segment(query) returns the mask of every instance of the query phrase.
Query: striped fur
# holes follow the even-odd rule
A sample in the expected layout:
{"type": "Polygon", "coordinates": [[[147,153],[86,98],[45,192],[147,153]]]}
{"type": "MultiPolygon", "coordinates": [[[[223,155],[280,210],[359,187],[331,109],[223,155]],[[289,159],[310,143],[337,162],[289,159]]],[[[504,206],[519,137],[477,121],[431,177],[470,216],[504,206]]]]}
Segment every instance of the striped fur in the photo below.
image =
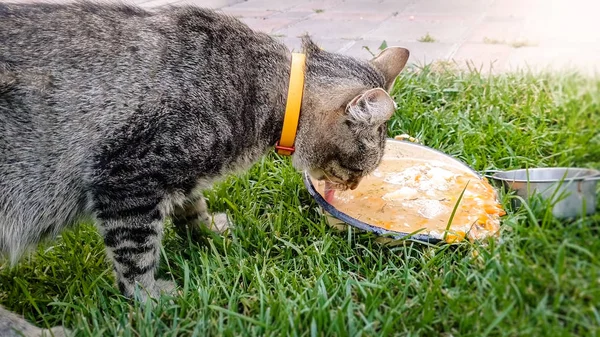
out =
{"type": "MultiPolygon", "coordinates": [[[[0,125],[0,252],[15,264],[23,253],[44,238],[52,237],[84,216],[94,217],[113,265],[119,289],[129,297],[139,285],[153,298],[172,286],[155,279],[164,220],[171,215],[177,227],[189,229],[212,220],[222,229],[228,222],[223,215],[210,216],[200,193],[225,174],[245,169],[271,149],[280,136],[287,93],[291,54],[285,46],[266,34],[254,32],[237,19],[194,7],[165,8],[152,13],[125,5],[103,5],[83,2],[74,4],[0,4],[0,125]]],[[[343,187],[352,186],[376,167],[382,155],[386,121],[394,111],[393,102],[386,91],[406,62],[407,50],[393,47],[369,62],[322,51],[306,37],[303,50],[307,53],[306,83],[293,163],[300,170],[308,170],[318,178],[332,179],[343,187]]]]}

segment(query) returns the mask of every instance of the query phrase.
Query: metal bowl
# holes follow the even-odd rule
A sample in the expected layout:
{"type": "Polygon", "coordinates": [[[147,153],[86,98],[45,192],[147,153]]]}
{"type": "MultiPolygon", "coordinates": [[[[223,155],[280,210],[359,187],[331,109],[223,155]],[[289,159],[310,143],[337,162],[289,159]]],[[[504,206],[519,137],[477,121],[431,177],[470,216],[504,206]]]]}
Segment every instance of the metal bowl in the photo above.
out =
{"type": "Polygon", "coordinates": [[[540,195],[542,200],[547,200],[553,205],[552,212],[555,217],[561,219],[580,217],[585,214],[590,215],[595,213],[597,200],[596,189],[597,182],[600,178],[600,171],[591,169],[579,168],[557,167],[559,168],[537,168],[506,171],[497,171],[492,175],[488,177],[502,184],[507,188],[516,192],[516,194],[524,199],[528,200],[535,195],[540,195]]]}

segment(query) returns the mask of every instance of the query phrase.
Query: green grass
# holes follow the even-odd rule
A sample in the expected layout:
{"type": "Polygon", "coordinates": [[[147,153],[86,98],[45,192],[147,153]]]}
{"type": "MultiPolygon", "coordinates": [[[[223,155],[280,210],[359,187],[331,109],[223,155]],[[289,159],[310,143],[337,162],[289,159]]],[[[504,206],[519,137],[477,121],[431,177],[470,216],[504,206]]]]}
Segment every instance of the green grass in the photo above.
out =
{"type": "MultiPolygon", "coordinates": [[[[546,207],[512,209],[509,194],[501,196],[509,214],[503,220],[501,240],[480,244],[426,246],[410,242],[393,248],[376,243],[372,235],[351,231],[339,233],[328,227],[287,159],[271,154],[241,177],[231,177],[207,194],[212,210],[230,212],[237,226],[228,237],[211,237],[199,245],[177,236],[168,228],[160,275],[178,282],[180,295],[162,299],[156,308],[147,310],[122,298],[112,284],[113,280],[98,233],[88,223],[66,233],[51,245],[44,245],[12,270],[4,266],[0,272],[0,303],[43,326],[62,323],[76,331],[78,336],[231,336],[250,335],[283,336],[362,336],[385,335],[414,336],[587,336],[600,335],[600,216],[567,222],[555,220],[546,207]]],[[[600,168],[600,82],[571,74],[551,75],[510,74],[485,77],[475,73],[436,73],[423,68],[404,71],[392,94],[400,106],[389,126],[390,136],[407,133],[430,145],[464,161],[477,170],[517,168],[531,166],[575,166],[600,168]]]]}
{"type": "Polygon", "coordinates": [[[422,37],[418,39],[419,42],[428,43],[432,43],[436,41],[436,39],[428,33],[422,37]]]}
{"type": "Polygon", "coordinates": [[[510,42],[504,41],[506,40],[501,40],[492,38],[484,37],[483,42],[486,44],[499,44],[508,45],[514,48],[518,48],[535,46],[536,44],[526,40],[517,40],[510,42]]]}

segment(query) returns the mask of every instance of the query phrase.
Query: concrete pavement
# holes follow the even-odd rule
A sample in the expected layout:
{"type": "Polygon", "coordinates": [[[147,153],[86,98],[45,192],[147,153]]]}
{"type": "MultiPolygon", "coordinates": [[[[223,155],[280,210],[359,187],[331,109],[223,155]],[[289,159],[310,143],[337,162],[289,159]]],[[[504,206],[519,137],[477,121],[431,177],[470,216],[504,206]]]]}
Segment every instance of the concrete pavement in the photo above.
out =
{"type": "Polygon", "coordinates": [[[162,6],[190,4],[213,8],[239,18],[253,28],[273,35],[295,50],[300,46],[299,34],[308,33],[325,49],[363,58],[370,58],[382,44],[405,46],[411,51],[410,63],[419,64],[443,61],[462,67],[468,66],[488,71],[499,72],[528,67],[535,70],[573,68],[588,73],[600,71],[600,2],[593,0],[293,0],[131,0],[136,4],[149,9],[162,6]]]}

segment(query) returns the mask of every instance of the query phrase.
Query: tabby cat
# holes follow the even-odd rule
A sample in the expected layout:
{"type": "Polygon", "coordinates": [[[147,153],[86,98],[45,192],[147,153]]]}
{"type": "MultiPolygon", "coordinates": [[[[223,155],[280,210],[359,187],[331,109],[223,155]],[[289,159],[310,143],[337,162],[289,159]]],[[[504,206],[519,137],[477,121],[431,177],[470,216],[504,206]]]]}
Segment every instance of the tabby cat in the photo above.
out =
{"type": "MultiPolygon", "coordinates": [[[[27,249],[46,237],[50,239],[85,216],[92,216],[103,238],[121,293],[132,298],[137,285],[143,288],[142,301],[174,286],[155,278],[165,217],[171,217],[176,228],[192,230],[205,223],[223,229],[229,221],[223,214],[209,215],[201,192],[222,176],[248,167],[273,147],[281,135],[291,64],[291,51],[269,35],[253,31],[237,19],[204,9],[188,6],[167,8],[150,12],[131,6],[83,2],[70,4],[0,4],[0,251],[13,265],[27,249]]],[[[390,47],[368,62],[324,51],[305,36],[301,51],[306,55],[305,84],[293,163],[298,170],[308,170],[316,179],[328,179],[342,187],[354,186],[380,163],[386,135],[386,122],[395,111],[395,103],[387,93],[410,55],[405,48],[390,47]]],[[[11,328],[27,325],[0,308],[0,335],[8,335],[11,328]]]]}

